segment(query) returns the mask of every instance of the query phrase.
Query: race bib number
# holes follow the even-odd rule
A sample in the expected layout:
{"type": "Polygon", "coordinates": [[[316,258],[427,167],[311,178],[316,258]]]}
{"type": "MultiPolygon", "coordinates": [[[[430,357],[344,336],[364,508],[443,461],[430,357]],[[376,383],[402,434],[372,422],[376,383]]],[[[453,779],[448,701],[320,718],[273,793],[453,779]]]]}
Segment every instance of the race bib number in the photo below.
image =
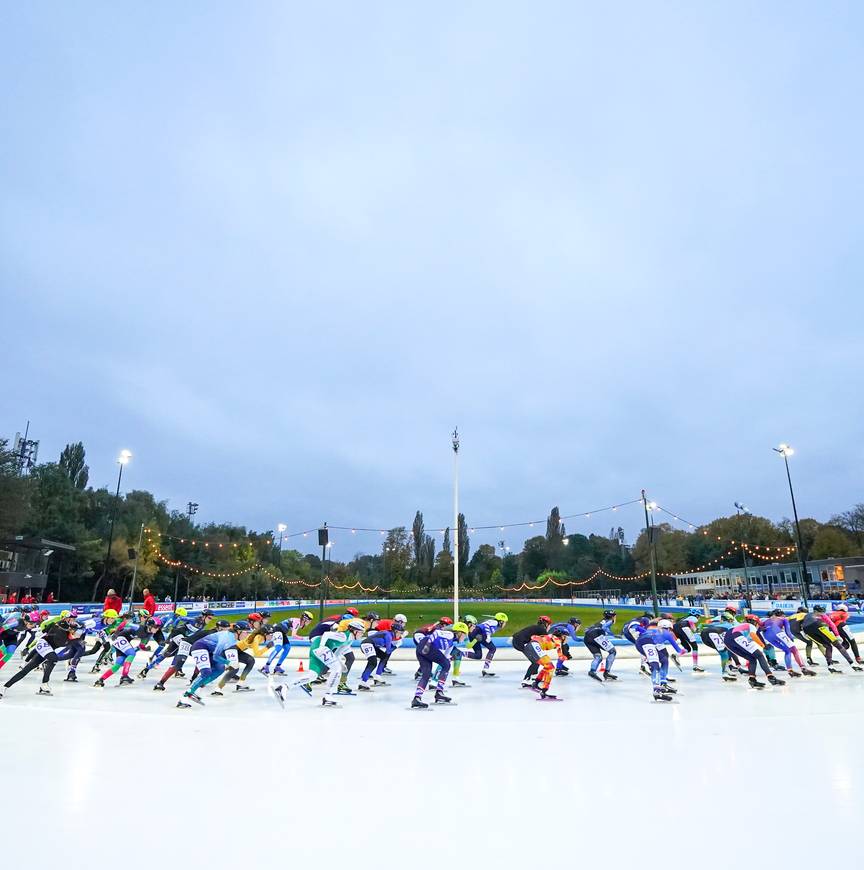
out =
{"type": "Polygon", "coordinates": [[[752,638],[740,635],[736,639],[738,644],[746,651],[752,653],[758,649],[758,646],[752,638]]]}
{"type": "Polygon", "coordinates": [[[114,639],[113,644],[116,649],[124,655],[128,654],[132,651],[132,647],[130,643],[126,638],[121,636],[114,639]]]}
{"type": "Polygon", "coordinates": [[[234,667],[238,666],[239,662],[239,658],[237,650],[233,648],[225,650],[225,657],[230,665],[234,667]]]}
{"type": "Polygon", "coordinates": [[[779,630],[776,634],[777,641],[781,644],[791,647],[793,643],[792,639],[788,636],[784,630],[779,630]]]}
{"type": "Polygon", "coordinates": [[[657,646],[653,644],[647,644],[642,647],[642,653],[649,663],[659,663],[659,654],[657,646]]]}
{"type": "Polygon", "coordinates": [[[272,640],[275,646],[280,646],[284,645],[284,636],[282,632],[274,632],[272,635],[272,640]]]}
{"type": "Polygon", "coordinates": [[[723,638],[720,634],[712,633],[708,635],[714,647],[717,651],[721,651],[725,650],[725,643],[723,638]]]}
{"type": "Polygon", "coordinates": [[[376,656],[376,652],[375,648],[373,644],[368,642],[363,642],[360,644],[360,648],[362,655],[368,658],[371,657],[376,656]]]}
{"type": "Polygon", "coordinates": [[[204,649],[197,650],[193,650],[191,654],[196,666],[199,671],[208,670],[211,668],[210,656],[208,651],[204,649]]]}
{"type": "Polygon", "coordinates": [[[54,650],[49,643],[43,639],[40,639],[36,644],[35,648],[37,653],[44,658],[54,650]]]}
{"type": "Polygon", "coordinates": [[[601,635],[595,638],[595,643],[603,650],[607,652],[611,650],[613,646],[611,639],[606,636],[601,635]]]}
{"type": "Polygon", "coordinates": [[[530,645],[538,657],[542,657],[544,653],[539,643],[532,641],[530,645]]]}
{"type": "Polygon", "coordinates": [[[329,667],[333,664],[335,657],[332,651],[327,648],[320,648],[315,650],[315,653],[319,660],[329,667]]]}
{"type": "Polygon", "coordinates": [[[188,656],[191,650],[191,645],[188,641],[182,640],[178,640],[178,655],[183,656],[188,656]]]}

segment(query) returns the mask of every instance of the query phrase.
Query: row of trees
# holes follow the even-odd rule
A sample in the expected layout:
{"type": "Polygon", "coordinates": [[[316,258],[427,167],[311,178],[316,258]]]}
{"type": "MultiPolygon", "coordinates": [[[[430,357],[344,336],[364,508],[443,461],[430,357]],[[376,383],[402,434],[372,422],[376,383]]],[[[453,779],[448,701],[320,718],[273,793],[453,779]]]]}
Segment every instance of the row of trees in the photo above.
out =
{"type": "MultiPolygon", "coordinates": [[[[351,561],[322,564],[320,557],[291,550],[280,551],[272,530],[256,531],[232,524],[197,524],[183,512],[168,510],[166,503],[145,490],[133,490],[119,496],[104,488],[89,488],[85,449],[81,443],[67,445],[56,462],[42,463],[23,477],[7,443],[0,440],[0,541],[18,535],[46,538],[74,545],[75,554],[51,558],[49,587],[67,599],[100,596],[110,586],[128,588],[137,551],[137,579],[161,596],[296,597],[317,593],[289,581],[318,584],[326,574],[331,587],[356,583],[391,591],[394,595],[447,594],[452,585],[454,552],[449,527],[440,542],[426,531],[422,512],[418,511],[411,526],[391,529],[385,536],[379,553],[355,555],[351,561]],[[213,577],[165,564],[159,554],[206,572],[229,573],[231,577],[213,577]],[[110,556],[105,559],[111,515],[117,511],[110,556]],[[142,527],[152,531],[141,538],[142,527]]],[[[518,554],[481,543],[472,553],[468,524],[460,513],[458,560],[465,595],[498,593],[553,572],[556,577],[581,580],[600,570],[625,578],[649,570],[648,536],[642,531],[632,546],[625,546],[618,536],[567,534],[556,506],[550,511],[545,534],[527,539],[518,554]]],[[[786,518],[777,523],[762,517],[744,515],[718,518],[694,531],[682,531],[666,523],[659,524],[656,548],[661,587],[673,585],[664,575],[684,571],[722,557],[724,567],[740,567],[742,554],[728,542],[745,540],[756,545],[793,546],[793,527],[786,518]]],[[[805,552],[808,559],[864,554],[864,503],[821,523],[810,518],[800,521],[805,552]]],[[[635,590],[647,588],[647,581],[612,581],[600,576],[587,589],[615,586],[635,590]]]]}

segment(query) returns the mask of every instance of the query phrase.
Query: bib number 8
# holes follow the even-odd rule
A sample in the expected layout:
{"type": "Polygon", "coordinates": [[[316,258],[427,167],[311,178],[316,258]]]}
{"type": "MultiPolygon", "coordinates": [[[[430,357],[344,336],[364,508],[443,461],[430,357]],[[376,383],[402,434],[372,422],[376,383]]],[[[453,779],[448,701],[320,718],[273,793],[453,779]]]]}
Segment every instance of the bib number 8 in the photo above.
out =
{"type": "Polygon", "coordinates": [[[659,663],[659,654],[656,645],[651,644],[647,644],[641,649],[646,659],[649,663],[659,663]]]}

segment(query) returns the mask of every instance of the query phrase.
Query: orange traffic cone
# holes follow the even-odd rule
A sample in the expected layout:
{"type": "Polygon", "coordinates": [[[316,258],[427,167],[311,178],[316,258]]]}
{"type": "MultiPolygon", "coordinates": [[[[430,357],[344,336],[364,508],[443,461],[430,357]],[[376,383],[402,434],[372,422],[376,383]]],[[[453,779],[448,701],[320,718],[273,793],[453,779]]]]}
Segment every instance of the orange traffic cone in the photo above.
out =
{"type": "Polygon", "coordinates": [[[302,658],[299,663],[298,672],[304,672],[304,667],[302,658]]]}

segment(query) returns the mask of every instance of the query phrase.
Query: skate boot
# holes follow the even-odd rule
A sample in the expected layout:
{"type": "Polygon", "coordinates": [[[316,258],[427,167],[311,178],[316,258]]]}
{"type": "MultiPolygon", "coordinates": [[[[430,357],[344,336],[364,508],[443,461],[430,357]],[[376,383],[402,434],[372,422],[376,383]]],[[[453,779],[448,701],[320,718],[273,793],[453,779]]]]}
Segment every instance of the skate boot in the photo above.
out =
{"type": "Polygon", "coordinates": [[[349,688],[348,684],[340,684],[337,690],[336,694],[340,695],[344,695],[351,696],[358,694],[349,688]]]}
{"type": "Polygon", "coordinates": [[[367,681],[361,681],[358,685],[358,692],[372,692],[372,688],[367,681]]]}
{"type": "Polygon", "coordinates": [[[374,687],[387,686],[390,684],[385,681],[380,679],[377,676],[372,678],[372,683],[374,687]]]}
{"type": "Polygon", "coordinates": [[[320,676],[316,678],[316,679],[312,681],[311,685],[318,685],[323,684],[326,682],[326,678],[324,676],[320,676]]]}
{"type": "Polygon", "coordinates": [[[49,687],[44,685],[40,685],[37,694],[44,696],[52,696],[52,693],[49,687]]]}
{"type": "Polygon", "coordinates": [[[213,697],[223,697],[225,693],[219,689],[217,689],[210,692],[210,696],[213,697]]]}
{"type": "Polygon", "coordinates": [[[748,683],[751,688],[762,690],[766,684],[758,680],[755,676],[751,676],[748,680],[748,683]]]}
{"type": "Polygon", "coordinates": [[[240,692],[253,692],[255,689],[244,684],[239,684],[235,686],[235,693],[240,692]]]}
{"type": "Polygon", "coordinates": [[[555,676],[560,677],[570,677],[570,671],[566,669],[557,670],[556,668],[555,676]]]}
{"type": "Polygon", "coordinates": [[[481,677],[486,678],[490,678],[498,676],[493,672],[490,670],[482,670],[481,673],[481,677]]]}
{"type": "Polygon", "coordinates": [[[769,663],[774,671],[787,671],[787,668],[783,665],[776,662],[772,662],[774,663],[769,663]]]}
{"type": "Polygon", "coordinates": [[[204,707],[204,702],[198,695],[190,691],[184,693],[183,697],[200,705],[204,707]]]}
{"type": "Polygon", "coordinates": [[[858,672],[864,671],[864,667],[861,666],[861,665],[856,664],[852,665],[852,670],[858,672]]]}
{"type": "Polygon", "coordinates": [[[618,681],[618,676],[614,674],[607,671],[604,675],[604,681],[618,681]]]}
{"type": "Polygon", "coordinates": [[[338,703],[336,701],[329,699],[326,696],[322,698],[322,707],[338,707],[338,703]]]}
{"type": "Polygon", "coordinates": [[[596,671],[590,670],[589,670],[588,674],[589,678],[591,678],[597,681],[602,683],[603,679],[598,675],[596,671]]]}
{"type": "Polygon", "coordinates": [[[808,666],[812,667],[816,667],[820,666],[820,664],[816,662],[809,658],[808,657],[807,662],[808,666]]]}
{"type": "Polygon", "coordinates": [[[273,693],[280,705],[284,708],[285,697],[283,685],[280,684],[273,689],[273,693]]]}
{"type": "Polygon", "coordinates": [[[778,678],[773,674],[768,674],[766,678],[771,685],[778,686],[786,685],[785,681],[778,678]]]}
{"type": "Polygon", "coordinates": [[[75,670],[70,670],[67,674],[64,681],[69,682],[77,682],[77,676],[75,670]]]}
{"type": "Polygon", "coordinates": [[[543,689],[539,691],[540,700],[558,700],[557,695],[551,694],[547,692],[547,690],[543,689]]]}
{"type": "Polygon", "coordinates": [[[448,696],[441,690],[437,690],[435,693],[435,697],[434,699],[436,704],[442,703],[444,704],[451,703],[453,699],[448,696]]]}
{"type": "Polygon", "coordinates": [[[705,669],[700,666],[694,664],[693,669],[692,669],[694,673],[704,673],[705,669]]]}
{"type": "Polygon", "coordinates": [[[389,676],[390,676],[394,675],[394,671],[392,671],[389,667],[385,667],[382,671],[382,674],[389,676]]]}
{"type": "Polygon", "coordinates": [[[842,669],[838,667],[832,663],[828,667],[828,673],[841,674],[843,673],[842,669]]]}
{"type": "Polygon", "coordinates": [[[178,700],[176,704],[176,708],[187,709],[191,708],[191,704],[185,702],[181,700],[178,700]]]}
{"type": "Polygon", "coordinates": [[[423,702],[422,699],[416,697],[412,699],[411,707],[417,709],[425,709],[429,707],[428,703],[423,702]]]}
{"type": "Polygon", "coordinates": [[[308,684],[302,684],[298,687],[302,690],[309,696],[311,697],[313,693],[312,692],[311,686],[308,684]]]}
{"type": "Polygon", "coordinates": [[[175,672],[174,676],[180,678],[185,678],[186,674],[181,670],[183,669],[179,669],[175,672]]]}
{"type": "Polygon", "coordinates": [[[801,672],[804,676],[816,676],[816,672],[808,668],[803,668],[801,672]]]}
{"type": "Polygon", "coordinates": [[[532,679],[524,679],[521,683],[521,687],[526,688],[536,688],[536,682],[532,679]]]}
{"type": "Polygon", "coordinates": [[[733,682],[737,681],[737,676],[732,673],[727,672],[722,674],[722,679],[727,682],[733,682]]]}
{"type": "Polygon", "coordinates": [[[456,678],[451,679],[451,687],[466,687],[467,683],[456,678]]]}
{"type": "Polygon", "coordinates": [[[139,678],[144,679],[146,678],[149,671],[149,668],[150,667],[146,666],[139,672],[138,676],[139,678]]]}
{"type": "Polygon", "coordinates": [[[668,694],[664,693],[661,687],[655,687],[653,690],[653,699],[656,701],[661,701],[670,702],[674,699],[668,694]]]}
{"type": "Polygon", "coordinates": [[[119,683],[120,686],[127,685],[134,685],[134,680],[127,675],[123,675],[125,676],[121,676],[119,683]]]}
{"type": "Polygon", "coordinates": [[[787,672],[790,678],[799,678],[803,675],[801,673],[795,670],[791,669],[790,668],[787,672]]]}
{"type": "Polygon", "coordinates": [[[274,670],[273,674],[278,675],[285,675],[286,673],[284,669],[280,666],[277,666],[274,670]]]}
{"type": "Polygon", "coordinates": [[[643,661],[640,665],[640,674],[651,677],[651,672],[649,667],[643,661]]]}
{"type": "Polygon", "coordinates": [[[105,683],[101,677],[94,682],[93,686],[96,687],[104,687],[105,683]]]}
{"type": "Polygon", "coordinates": [[[671,686],[667,683],[662,683],[660,688],[664,694],[677,694],[677,689],[671,686]]]}
{"type": "Polygon", "coordinates": [[[154,685],[153,688],[154,691],[160,691],[164,692],[165,691],[165,687],[161,682],[154,685]]]}
{"type": "Polygon", "coordinates": [[[569,674],[569,669],[568,667],[564,665],[560,665],[556,670],[556,674],[560,675],[565,674],[569,674]]]}
{"type": "Polygon", "coordinates": [[[262,668],[259,669],[260,672],[265,675],[270,675],[270,671],[269,667],[270,666],[265,664],[262,668]]]}

